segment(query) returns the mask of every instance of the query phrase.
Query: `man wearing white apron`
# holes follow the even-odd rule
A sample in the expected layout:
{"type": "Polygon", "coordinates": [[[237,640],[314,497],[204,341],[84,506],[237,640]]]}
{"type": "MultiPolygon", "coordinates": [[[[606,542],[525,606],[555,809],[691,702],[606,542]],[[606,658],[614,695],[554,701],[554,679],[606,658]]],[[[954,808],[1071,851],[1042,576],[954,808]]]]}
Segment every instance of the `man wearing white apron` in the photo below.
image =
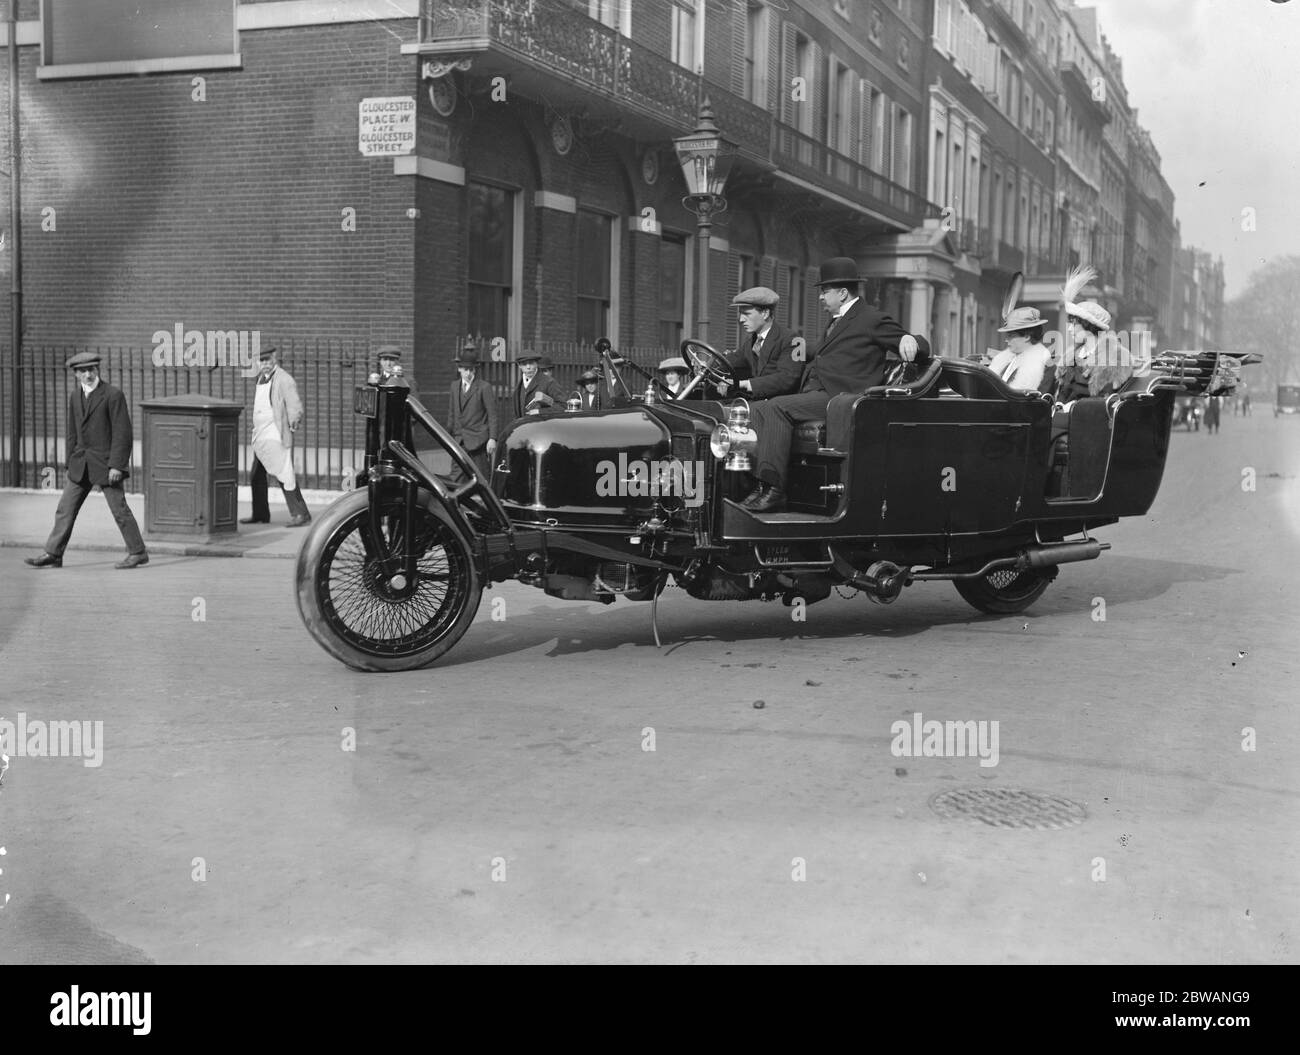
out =
{"type": "Polygon", "coordinates": [[[297,482],[292,460],[293,433],[301,424],[303,410],[294,378],[282,369],[278,369],[275,348],[261,351],[260,360],[261,370],[255,387],[252,440],[254,457],[250,477],[252,496],[252,515],[239,521],[244,524],[270,522],[267,473],[276,477],[284,493],[291,518],[287,526],[296,527],[310,523],[311,518],[297,482]]]}

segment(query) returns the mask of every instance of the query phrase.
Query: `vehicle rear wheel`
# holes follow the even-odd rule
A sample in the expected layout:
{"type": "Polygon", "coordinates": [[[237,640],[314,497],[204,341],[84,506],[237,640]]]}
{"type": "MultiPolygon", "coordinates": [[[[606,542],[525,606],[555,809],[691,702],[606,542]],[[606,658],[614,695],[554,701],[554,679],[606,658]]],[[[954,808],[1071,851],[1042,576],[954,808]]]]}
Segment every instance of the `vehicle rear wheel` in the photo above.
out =
{"type": "Polygon", "coordinates": [[[1014,614],[1025,610],[1038,599],[1055,576],[1055,568],[1049,573],[1031,568],[1020,571],[1013,569],[998,569],[978,578],[953,580],[955,587],[962,597],[977,610],[991,614],[1014,614]]]}
{"type": "MultiPolygon", "coordinates": [[[[418,556],[415,590],[405,597],[394,596],[377,560],[368,559],[361,534],[368,529],[368,493],[361,489],[340,499],[315,521],[299,555],[297,567],[297,598],[300,615],[309,632],[326,651],[353,669],[388,672],[415,669],[432,663],[452,648],[472,623],[481,599],[481,586],[468,541],[431,494],[419,491],[412,544],[418,556]]],[[[384,507],[378,543],[393,553],[407,552],[399,504],[395,499],[384,507]]]]}

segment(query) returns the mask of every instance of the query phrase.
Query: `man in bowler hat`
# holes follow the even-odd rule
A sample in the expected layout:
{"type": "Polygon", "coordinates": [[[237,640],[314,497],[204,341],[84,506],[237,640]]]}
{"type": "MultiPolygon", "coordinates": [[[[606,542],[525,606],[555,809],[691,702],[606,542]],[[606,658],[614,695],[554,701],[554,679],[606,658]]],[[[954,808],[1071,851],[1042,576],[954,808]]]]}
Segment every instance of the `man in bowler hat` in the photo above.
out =
{"type": "MultiPolygon", "coordinates": [[[[490,384],[476,376],[479,356],[473,340],[467,342],[454,359],[459,377],[450,384],[448,419],[450,435],[470,456],[481,472],[490,477],[492,457],[497,447],[498,421],[496,396],[490,384]]],[[[469,476],[453,461],[451,477],[455,484],[468,482],[469,476]]]]}
{"type": "Polygon", "coordinates": [[[753,403],[751,422],[758,438],[755,462],[758,484],[742,504],[754,513],[778,512],[785,508],[787,471],[795,423],[824,419],[830,398],[843,393],[861,393],[883,383],[887,365],[901,361],[924,361],[930,359],[929,343],[906,333],[893,318],[861,301],[858,269],[852,258],[840,257],[828,259],[820,268],[820,300],[832,318],[796,393],[753,403]]]}
{"type": "Polygon", "coordinates": [[[77,382],[69,397],[66,431],[67,478],[56,512],[54,527],[40,556],[27,558],[25,563],[38,568],[59,568],[80,509],[93,488],[99,486],[127,546],[127,557],[114,566],[121,570],[147,565],[149,558],[136,521],[126,501],[122,482],[128,475],[133,446],[133,431],[126,400],[121,390],[103,381],[99,373],[101,357],[93,352],[79,352],[66,363],[74,373],[77,382]]]}
{"type": "MultiPolygon", "coordinates": [[[[739,395],[751,399],[765,399],[798,392],[806,362],[806,355],[796,356],[795,337],[775,321],[775,309],[780,296],[771,288],[759,286],[744,290],[733,300],[743,332],[740,348],[726,358],[739,378],[739,395]]],[[[728,393],[720,387],[720,396],[728,393]]]]}

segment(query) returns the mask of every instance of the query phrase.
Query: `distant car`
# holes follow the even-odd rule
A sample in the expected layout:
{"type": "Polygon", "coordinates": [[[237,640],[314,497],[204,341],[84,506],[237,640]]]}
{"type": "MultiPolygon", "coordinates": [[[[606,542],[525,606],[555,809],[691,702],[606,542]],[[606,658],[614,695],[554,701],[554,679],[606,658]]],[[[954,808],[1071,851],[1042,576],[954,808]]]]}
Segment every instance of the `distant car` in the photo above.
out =
{"type": "Polygon", "coordinates": [[[1277,388],[1275,407],[1274,411],[1275,417],[1282,414],[1300,413],[1300,384],[1279,384],[1277,388]]]}
{"type": "MultiPolygon", "coordinates": [[[[792,444],[788,512],[756,513],[741,505],[756,439],[745,403],[666,398],[650,371],[644,396],[622,381],[619,364],[606,352],[606,368],[623,392],[606,409],[554,411],[517,419],[504,430],[489,478],[406,389],[370,383],[355,390],[354,410],[368,419],[365,464],[356,488],[316,518],[297,559],[297,603],[306,629],[327,652],[352,668],[373,671],[413,670],[439,659],[468,631],[486,587],[512,578],[560,599],[611,604],[618,597],[652,604],[670,581],[696,600],[778,600],[800,606],[825,599],[837,588],[890,604],[913,582],[948,581],[981,613],[1011,614],[1031,606],[1066,563],[1091,560],[1110,547],[1092,532],[1150,509],[1164,470],[1175,396],[1230,393],[1239,379],[1241,357],[1214,353],[1166,353],[1114,395],[1078,399],[1069,413],[1065,445],[1058,445],[1051,396],[1015,391],[983,366],[937,358],[915,379],[832,397],[824,420],[799,424],[792,444]],[[424,466],[409,440],[413,418],[458,465],[469,482],[455,485],[424,466]]],[[[681,351],[705,381],[735,384],[729,361],[700,341],[685,341],[681,351]]]]}

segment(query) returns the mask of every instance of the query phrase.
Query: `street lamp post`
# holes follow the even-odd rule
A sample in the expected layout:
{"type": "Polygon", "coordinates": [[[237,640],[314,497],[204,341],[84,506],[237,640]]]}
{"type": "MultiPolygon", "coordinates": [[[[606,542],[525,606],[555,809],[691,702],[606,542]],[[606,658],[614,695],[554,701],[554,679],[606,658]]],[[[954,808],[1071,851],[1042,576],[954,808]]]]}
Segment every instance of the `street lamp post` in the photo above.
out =
{"type": "Polygon", "coordinates": [[[727,205],[723,192],[736,152],[736,145],[722,137],[714,122],[710,101],[706,98],[701,102],[696,131],[673,140],[677,158],[682,170],[688,193],[683,199],[683,205],[696,215],[699,265],[696,338],[708,342],[709,318],[709,244],[713,217],[726,209],[727,205]]]}

